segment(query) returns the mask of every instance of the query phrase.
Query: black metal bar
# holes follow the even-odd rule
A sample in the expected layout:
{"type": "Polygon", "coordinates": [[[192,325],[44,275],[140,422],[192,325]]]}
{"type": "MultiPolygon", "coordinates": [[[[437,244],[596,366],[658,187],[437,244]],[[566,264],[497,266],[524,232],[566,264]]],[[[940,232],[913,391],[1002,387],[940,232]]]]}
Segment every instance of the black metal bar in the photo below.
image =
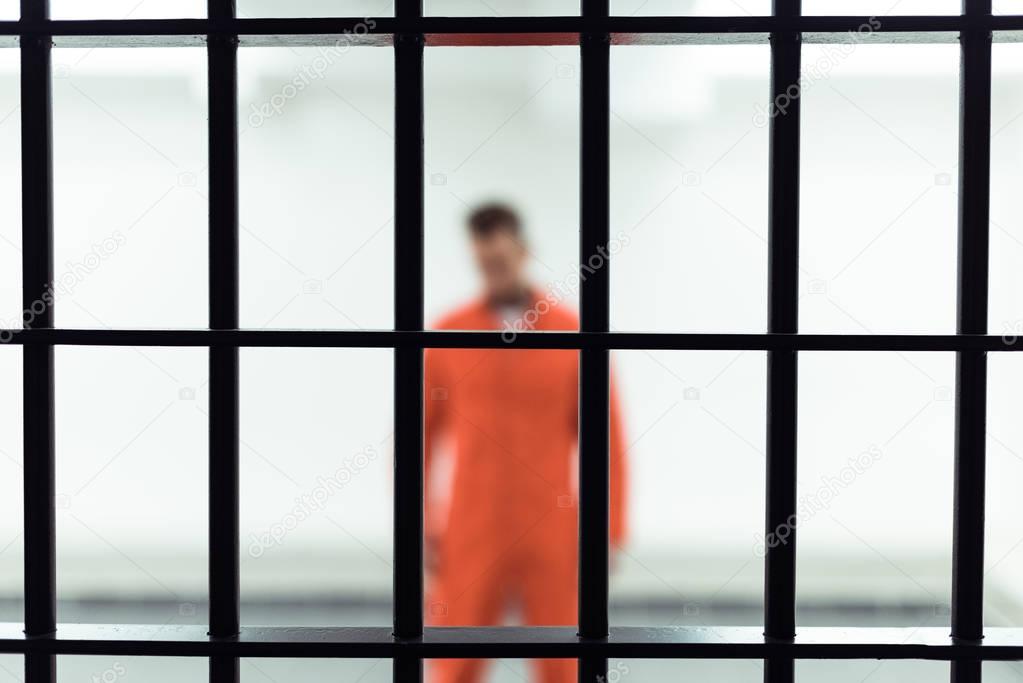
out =
{"type": "Polygon", "coordinates": [[[955,352],[960,351],[1023,352],[1023,338],[1014,340],[995,335],[888,335],[669,333],[615,332],[601,333],[553,332],[523,332],[510,339],[497,332],[481,331],[301,330],[224,330],[190,329],[171,330],[133,329],[33,329],[29,330],[0,330],[0,338],[17,345],[47,344],[58,345],[198,347],[227,344],[241,347],[402,348],[416,347],[455,348],[692,350],[823,351],[846,352],[869,351],[955,352]]]}
{"type": "MultiPolygon", "coordinates": [[[[958,234],[957,331],[961,334],[986,334],[988,312],[991,130],[992,34],[988,28],[967,28],[961,35],[959,224],[958,234]]],[[[987,371],[987,359],[985,351],[969,351],[956,354],[955,457],[951,632],[955,639],[975,641],[984,637],[983,610],[984,562],[987,371]]],[[[953,662],[951,672],[952,683],[980,683],[982,676],[981,661],[953,662]]],[[[992,0],[963,0],[963,16],[975,20],[992,15],[992,0]]]]}
{"type": "MultiPolygon", "coordinates": [[[[22,299],[25,327],[36,329],[52,328],[54,323],[52,291],[53,269],[53,198],[51,60],[51,45],[44,36],[21,46],[22,206],[22,299]]],[[[56,623],[54,471],[54,370],[52,345],[33,345],[24,347],[24,399],[25,611],[25,631],[32,635],[53,632],[56,623]]],[[[30,16],[48,13],[48,2],[23,0],[22,11],[30,16]]]]}
{"type": "Polygon", "coordinates": [[[396,683],[414,683],[423,681],[423,660],[422,653],[412,653],[402,650],[400,655],[394,657],[392,667],[392,680],[396,683]]]}
{"type": "MultiPolygon", "coordinates": [[[[768,327],[770,333],[795,334],[798,328],[798,247],[799,230],[801,34],[790,30],[771,33],[770,136],[768,294],[768,327]]],[[[769,351],[767,359],[767,452],[765,538],[785,538],[785,543],[767,544],[765,560],[765,636],[786,641],[795,637],[796,563],[796,537],[794,520],[797,508],[796,471],[797,391],[797,353],[793,350],[769,351]]],[[[775,659],[765,661],[765,683],[791,683],[794,679],[793,660],[775,659]]],[[[773,0],[774,17],[792,20],[801,14],[801,0],[773,0]]]]}
{"type": "MultiPolygon", "coordinates": [[[[471,32],[425,33],[425,46],[578,46],[578,33],[549,31],[472,33],[471,32]]],[[[611,45],[739,45],[768,44],[770,34],[766,31],[733,31],[722,33],[705,31],[683,32],[611,32],[611,45]]],[[[174,47],[205,47],[208,36],[176,33],[148,34],[121,33],[114,35],[87,35],[55,36],[53,43],[56,48],[174,47]]],[[[377,47],[392,47],[392,35],[376,32],[353,38],[334,33],[260,34],[241,35],[239,45],[243,47],[333,47],[340,41],[342,45],[377,47]]],[[[867,36],[862,36],[854,41],[847,31],[803,31],[803,44],[850,44],[857,42],[864,44],[958,44],[959,33],[955,31],[913,31],[880,30],[867,36]]],[[[993,42],[1002,43],[1019,42],[1019,31],[1023,30],[1023,19],[1010,26],[992,20],[992,25],[997,27],[993,42]]],[[[0,50],[19,46],[17,32],[5,34],[0,25],[0,50]]]]}
{"type": "MultiPolygon", "coordinates": [[[[790,32],[819,33],[844,33],[857,30],[873,17],[867,15],[823,16],[613,16],[592,20],[582,16],[435,17],[410,18],[399,11],[398,17],[238,18],[224,22],[202,19],[37,20],[0,21],[0,35],[42,35],[91,37],[98,36],[187,36],[223,35],[259,36],[315,35],[336,36],[354,33],[383,36],[406,32],[431,34],[546,33],[570,35],[589,30],[616,34],[755,33],[790,32]]],[[[974,27],[1000,31],[1023,29],[1023,16],[943,15],[883,16],[877,33],[898,33],[959,32],[974,27]]]]}
{"type": "Polygon", "coordinates": [[[211,683],[237,683],[240,679],[240,660],[238,656],[233,654],[212,654],[209,658],[209,679],[211,683]]]}
{"type": "MultiPolygon", "coordinates": [[[[609,264],[605,255],[610,236],[609,217],[609,74],[610,40],[606,32],[586,32],[581,38],[581,102],[580,301],[580,328],[582,332],[603,333],[609,330],[609,264]]],[[[585,349],[580,353],[579,422],[580,483],[579,544],[579,632],[585,638],[605,638],[608,633],[609,483],[609,357],[607,349],[585,349]]],[[[608,15],[608,0],[585,0],[582,9],[584,19],[596,22],[608,15]]]]}
{"type": "MultiPolygon", "coordinates": [[[[580,142],[580,332],[606,333],[609,329],[610,262],[606,247],[610,240],[610,34],[599,26],[609,15],[609,0],[583,0],[582,19],[590,29],[580,36],[581,63],[580,142]]],[[[609,632],[609,419],[609,349],[592,348],[580,350],[578,430],[579,471],[578,625],[580,638],[605,640],[609,632]]],[[[577,679],[581,683],[599,683],[606,680],[609,666],[606,655],[579,658],[577,679]]]]}
{"type": "MultiPolygon", "coordinates": [[[[239,356],[239,348],[232,344],[215,344],[209,350],[210,396],[209,425],[209,633],[218,637],[229,637],[238,633],[240,626],[239,356]]],[[[218,32],[208,38],[209,178],[209,325],[212,330],[237,328],[239,319],[239,223],[237,93],[237,37],[218,32]]],[[[236,683],[240,679],[239,660],[235,657],[217,657],[209,659],[210,683],[236,683]]],[[[231,23],[236,11],[234,0],[207,0],[211,28],[231,23]]]]}
{"type": "Polygon", "coordinates": [[[398,0],[395,17],[375,19],[236,19],[234,0],[208,0],[209,20],[49,21],[47,0],[22,0],[22,21],[0,23],[0,36],[22,37],[23,301],[32,318],[11,340],[24,346],[26,635],[0,628],[0,652],[24,652],[27,681],[54,681],[56,653],[209,656],[211,681],[238,681],[238,656],[394,656],[394,680],[422,680],[422,657],[487,656],[579,657],[579,680],[591,683],[607,675],[607,657],[763,657],[766,681],[792,681],[794,658],[915,658],[952,660],[953,681],[979,681],[982,659],[1023,659],[1023,629],[983,631],[984,428],[986,405],[986,352],[1023,348],[986,334],[992,30],[1023,29],[1023,17],[991,17],[991,0],[964,0],[963,16],[886,17],[877,30],[888,34],[962,32],[962,83],[958,335],[797,336],[800,35],[855,31],[868,17],[802,17],[799,0],[776,0],[770,17],[609,17],[608,0],[585,0],[579,17],[423,18],[421,0],[398,0]],[[854,637],[848,630],[806,629],[795,642],[795,537],[767,550],[765,578],[765,630],[715,629],[609,629],[608,624],[608,361],[610,348],[763,349],[768,350],[767,531],[789,525],[795,510],[797,351],[917,350],[957,352],[956,469],[952,637],[878,629],[854,637]],[[772,109],[768,335],[609,334],[609,272],[602,248],[609,240],[609,45],[633,42],[633,36],[685,34],[771,34],[773,99],[787,101],[784,113],[772,109]],[[391,37],[395,50],[395,331],[238,331],[237,36],[336,36],[346,34],[391,37]],[[581,44],[582,67],[580,267],[582,278],[580,333],[521,334],[511,345],[497,333],[423,332],[423,45],[447,43],[444,35],[480,36],[479,43],[581,44]],[[148,36],[209,38],[210,167],[210,330],[53,330],[52,298],[48,300],[53,258],[50,51],[52,37],[96,39],[97,44],[143,44],[148,36]],[[424,347],[580,348],[580,545],[579,629],[423,629],[422,572],[422,376],[424,347]],[[393,629],[239,629],[238,346],[395,347],[395,609],[393,629]],[[53,347],[58,344],[210,346],[210,636],[190,628],[73,626],[56,629],[54,474],[53,347]]]}
{"type": "Polygon", "coordinates": [[[606,683],[608,675],[608,657],[605,652],[578,658],[578,671],[577,680],[581,683],[606,683]]]}
{"type": "MultiPolygon", "coordinates": [[[[56,628],[56,522],[55,497],[54,348],[50,345],[27,345],[23,348],[24,540],[25,634],[29,636],[52,634],[56,628]]],[[[22,297],[24,326],[40,329],[54,327],[53,294],[53,186],[51,42],[46,35],[38,35],[21,43],[22,213],[22,297]]],[[[47,654],[28,654],[24,660],[26,683],[56,683],[56,658],[47,654]]],[[[49,17],[49,0],[21,0],[21,14],[26,20],[41,21],[49,17]]]]}
{"type": "Polygon", "coordinates": [[[945,627],[905,628],[878,628],[802,627],[797,641],[765,638],[760,627],[611,627],[609,639],[578,638],[575,627],[520,627],[426,628],[422,639],[395,640],[390,627],[243,627],[237,637],[211,638],[203,626],[180,625],[62,624],[56,635],[25,637],[19,624],[0,624],[0,653],[199,657],[365,658],[445,658],[469,656],[487,658],[550,658],[601,657],[637,659],[876,659],[1023,661],[1023,628],[992,628],[982,642],[953,640],[945,627]]]}
{"type": "MultiPolygon", "coordinates": [[[[522,32],[505,30],[482,33],[462,31],[425,33],[425,46],[578,46],[579,33],[546,30],[522,32]]],[[[673,32],[611,32],[612,45],[735,45],[768,44],[769,31],[743,31],[731,30],[723,33],[707,31],[673,32]]],[[[393,34],[376,31],[354,37],[336,33],[265,33],[241,34],[239,45],[243,47],[333,47],[340,43],[347,46],[392,47],[393,34]]],[[[114,35],[59,35],[54,38],[54,46],[61,48],[165,47],[204,47],[208,36],[182,33],[135,34],[121,31],[114,35]]],[[[851,39],[848,31],[809,31],[803,33],[803,44],[947,44],[958,43],[959,33],[953,30],[913,31],[879,30],[869,35],[851,39]]],[[[1023,28],[1023,21],[1019,21],[1014,31],[1000,25],[995,42],[1018,42],[1018,31],[1023,28]]],[[[0,25],[0,49],[18,47],[17,33],[4,34],[0,25]]]]}
{"type": "Polygon", "coordinates": [[[25,655],[24,669],[26,683],[56,683],[56,657],[54,654],[42,653],[31,653],[25,655]]]}
{"type": "MultiPolygon", "coordinates": [[[[412,30],[394,35],[395,83],[395,167],[394,196],[395,253],[394,316],[396,330],[418,332],[423,330],[424,217],[423,60],[424,38],[417,28],[422,14],[422,0],[396,0],[396,13],[400,21],[412,30]]],[[[424,613],[423,561],[424,485],[423,436],[423,349],[420,344],[395,349],[394,382],[394,611],[393,636],[401,641],[414,640],[422,636],[424,613]]],[[[422,681],[422,661],[415,655],[398,657],[394,662],[393,679],[403,683],[422,681]]]]}

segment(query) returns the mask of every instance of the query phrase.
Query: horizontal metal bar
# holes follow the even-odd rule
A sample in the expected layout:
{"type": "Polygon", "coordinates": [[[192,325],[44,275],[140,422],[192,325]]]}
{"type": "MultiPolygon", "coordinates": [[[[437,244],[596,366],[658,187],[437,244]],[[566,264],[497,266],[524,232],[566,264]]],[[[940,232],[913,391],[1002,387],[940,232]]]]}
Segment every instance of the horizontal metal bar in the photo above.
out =
{"type": "MultiPolygon", "coordinates": [[[[535,32],[531,33],[435,33],[426,35],[426,47],[451,47],[578,46],[578,33],[535,32]]],[[[170,34],[166,35],[111,35],[54,36],[53,45],[59,48],[94,48],[201,47],[206,45],[207,35],[170,34]]],[[[703,33],[612,33],[612,45],[743,45],[766,44],[770,34],[753,32],[703,33]]],[[[353,38],[330,34],[260,34],[240,36],[240,47],[331,47],[339,45],[362,47],[390,47],[393,43],[392,34],[370,34],[353,38]]],[[[958,42],[959,33],[950,31],[931,31],[927,32],[879,32],[857,38],[858,44],[946,44],[958,42]]],[[[813,32],[803,34],[803,44],[849,44],[850,40],[845,33],[813,32]]],[[[1023,31],[999,31],[994,34],[994,43],[1023,42],[1023,31]]],[[[18,35],[0,35],[0,49],[19,46],[18,35]]]]}
{"type": "Polygon", "coordinates": [[[1023,30],[1023,15],[982,16],[938,15],[870,17],[872,16],[730,16],[652,16],[648,17],[614,16],[603,18],[594,16],[450,17],[396,18],[392,17],[240,18],[214,24],[205,18],[179,19],[157,19],[33,20],[0,22],[0,35],[33,35],[93,37],[158,36],[196,36],[216,34],[250,36],[286,36],[317,35],[351,39],[366,36],[402,33],[448,34],[561,34],[578,42],[578,34],[585,32],[620,34],[723,34],[734,33],[757,34],[785,31],[811,33],[865,33],[865,27],[870,27],[870,33],[905,33],[956,32],[972,29],[996,31],[1023,30]]]}
{"type": "MultiPolygon", "coordinates": [[[[452,47],[577,46],[579,33],[570,32],[504,32],[500,33],[433,33],[425,35],[426,47],[452,47]]],[[[82,35],[55,35],[52,40],[55,48],[98,48],[201,47],[206,44],[207,34],[168,34],[82,35]]],[[[281,34],[244,34],[239,37],[240,47],[330,47],[339,45],[358,47],[390,47],[393,43],[391,33],[373,33],[355,37],[326,33],[285,33],[281,34]]],[[[768,32],[733,32],[635,33],[617,32],[611,34],[612,44],[620,46],[641,45],[738,45],[767,44],[768,32]]],[[[858,37],[855,42],[859,44],[946,44],[958,42],[959,33],[955,31],[880,31],[858,37]]],[[[803,44],[849,44],[853,42],[845,32],[803,32],[803,44]]],[[[1010,43],[1023,42],[1023,30],[999,30],[994,33],[994,43],[1010,43]]],[[[0,33],[0,49],[19,46],[19,35],[0,33]]]]}
{"type": "Polygon", "coordinates": [[[988,629],[984,641],[955,642],[947,634],[947,628],[800,628],[794,641],[774,641],[763,636],[761,627],[612,627],[609,638],[583,639],[577,636],[575,627],[522,627],[426,628],[421,638],[395,640],[390,627],[244,627],[236,637],[212,638],[204,626],[60,624],[56,635],[25,637],[19,624],[0,624],[0,652],[134,656],[208,656],[334,658],[390,658],[398,655],[429,658],[564,658],[582,656],[604,656],[616,658],[823,659],[1023,660],[1023,628],[988,629]]]}
{"type": "MultiPolygon", "coordinates": [[[[425,35],[425,46],[431,47],[578,46],[578,33],[533,32],[529,33],[433,33],[425,35]]],[[[393,43],[393,34],[370,34],[354,37],[332,34],[251,34],[240,36],[239,45],[244,47],[390,47],[393,43]]],[[[611,33],[612,45],[751,45],[768,43],[769,33],[743,32],[715,33],[611,33]]],[[[56,36],[53,40],[54,47],[67,48],[142,47],[193,47],[206,45],[206,35],[171,35],[133,36],[56,36]]],[[[952,31],[907,31],[903,32],[878,32],[859,36],[855,41],[859,44],[949,44],[958,42],[960,33],[952,31]]],[[[809,32],[803,34],[803,44],[847,44],[851,42],[846,32],[809,32]]],[[[1023,31],[1001,31],[994,34],[994,42],[1021,42],[1023,31]]],[[[0,36],[0,47],[17,47],[17,36],[0,36]],[[4,38],[9,38],[9,44],[3,45],[4,38]]]]}
{"type": "Polygon", "coordinates": [[[1003,337],[995,335],[895,335],[667,333],[621,332],[524,332],[511,335],[497,331],[295,330],[238,329],[228,330],[191,329],[158,330],[118,329],[29,329],[25,330],[0,330],[0,342],[17,345],[40,344],[83,346],[137,346],[198,347],[219,345],[245,347],[434,348],[626,349],[640,350],[743,350],[951,352],[957,351],[1023,352],[1023,337],[1003,337]]]}

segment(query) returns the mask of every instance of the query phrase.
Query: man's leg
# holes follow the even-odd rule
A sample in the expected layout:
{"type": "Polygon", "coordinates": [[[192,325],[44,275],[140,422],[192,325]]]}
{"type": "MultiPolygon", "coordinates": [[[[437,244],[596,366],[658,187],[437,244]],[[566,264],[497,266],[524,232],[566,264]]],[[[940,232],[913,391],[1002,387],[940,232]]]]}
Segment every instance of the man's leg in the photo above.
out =
{"type": "MultiPolygon", "coordinates": [[[[562,547],[534,555],[534,560],[524,571],[523,579],[524,621],[527,626],[575,626],[577,622],[577,575],[574,552],[568,552],[562,547]]],[[[577,683],[577,664],[575,659],[539,659],[532,662],[536,680],[540,683],[577,683]]]]}
{"type": "MultiPolygon", "coordinates": [[[[426,622],[432,626],[487,626],[498,625],[505,602],[503,588],[507,583],[499,565],[468,574],[460,572],[446,573],[435,577],[426,605],[426,622]]],[[[426,661],[427,679],[430,683],[481,683],[488,661],[481,659],[436,659],[426,661]]]]}
{"type": "Polygon", "coordinates": [[[577,679],[577,662],[573,659],[542,659],[532,661],[537,681],[543,683],[576,683],[577,679]]]}
{"type": "Polygon", "coordinates": [[[428,680],[432,683],[478,683],[483,680],[487,660],[477,659],[432,659],[427,662],[428,680]]]}

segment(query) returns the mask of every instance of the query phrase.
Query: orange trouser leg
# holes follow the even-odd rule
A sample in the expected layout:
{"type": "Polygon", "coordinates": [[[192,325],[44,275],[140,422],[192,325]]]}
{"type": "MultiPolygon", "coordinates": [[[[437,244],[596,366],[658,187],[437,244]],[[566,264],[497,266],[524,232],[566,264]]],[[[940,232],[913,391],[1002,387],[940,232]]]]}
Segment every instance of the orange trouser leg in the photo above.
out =
{"type": "MultiPolygon", "coordinates": [[[[527,626],[574,626],[577,622],[577,584],[574,552],[565,552],[564,547],[572,548],[573,538],[566,544],[559,544],[557,548],[538,555],[543,561],[533,560],[524,571],[523,581],[524,621],[527,626]]],[[[533,661],[534,680],[538,683],[577,683],[577,664],[575,659],[541,659],[533,661]]]]}
{"type": "Polygon", "coordinates": [[[576,660],[570,659],[544,659],[540,660],[534,660],[533,664],[536,678],[539,683],[576,683],[577,679],[577,665],[576,660]]]}
{"type": "MultiPolygon", "coordinates": [[[[452,563],[447,565],[447,571],[443,571],[436,576],[430,591],[426,607],[426,619],[428,624],[434,626],[487,626],[498,625],[505,602],[504,594],[508,583],[506,573],[500,565],[470,569],[452,563]]],[[[427,661],[426,667],[427,679],[430,683],[482,683],[488,660],[474,659],[437,659],[427,661]]]]}
{"type": "Polygon", "coordinates": [[[483,675],[487,661],[479,659],[435,659],[427,662],[428,680],[432,683],[480,683],[483,679],[483,675]]]}

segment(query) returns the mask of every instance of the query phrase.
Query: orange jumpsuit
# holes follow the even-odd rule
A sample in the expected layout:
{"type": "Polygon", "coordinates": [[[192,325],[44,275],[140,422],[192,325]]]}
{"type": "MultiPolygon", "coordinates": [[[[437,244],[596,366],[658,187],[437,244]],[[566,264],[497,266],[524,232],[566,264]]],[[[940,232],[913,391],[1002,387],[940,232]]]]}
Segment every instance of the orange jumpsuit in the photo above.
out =
{"type": "MultiPolygon", "coordinates": [[[[428,349],[425,357],[426,531],[429,543],[436,548],[435,564],[429,576],[426,611],[428,624],[439,626],[499,626],[509,604],[519,606],[525,625],[573,625],[577,623],[577,476],[578,352],[574,350],[428,349]],[[450,487],[435,484],[437,441],[448,441],[452,455],[450,487]]],[[[610,531],[612,544],[624,540],[625,452],[617,400],[612,387],[610,421],[611,452],[610,531]]],[[[497,314],[480,300],[449,314],[436,327],[454,330],[506,330],[497,314]]],[[[482,678],[483,660],[433,660],[430,670],[432,683],[475,683],[482,678]]],[[[533,310],[541,313],[532,330],[578,330],[578,319],[561,304],[545,307],[534,294],[533,310]]],[[[541,683],[575,683],[575,660],[539,660],[533,664],[541,683]]]]}

